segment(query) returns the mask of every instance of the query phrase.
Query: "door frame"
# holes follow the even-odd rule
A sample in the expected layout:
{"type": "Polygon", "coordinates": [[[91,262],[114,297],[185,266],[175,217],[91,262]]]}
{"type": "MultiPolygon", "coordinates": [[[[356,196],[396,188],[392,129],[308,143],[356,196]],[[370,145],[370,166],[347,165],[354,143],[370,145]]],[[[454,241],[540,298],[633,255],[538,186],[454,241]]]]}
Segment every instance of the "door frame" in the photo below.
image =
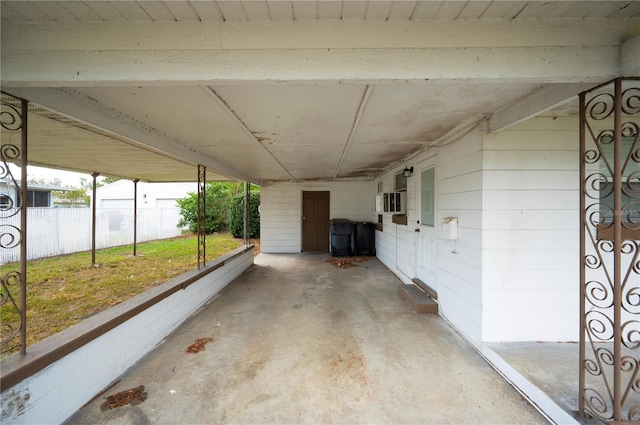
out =
{"type": "Polygon", "coordinates": [[[329,221],[331,217],[331,192],[328,190],[301,190],[301,216],[300,252],[330,252],[330,232],[329,221]],[[309,249],[305,250],[305,205],[305,193],[326,193],[327,199],[327,220],[326,243],[326,250],[315,250],[309,249]]]}
{"type": "Polygon", "coordinates": [[[415,185],[416,203],[416,225],[415,276],[423,281],[430,286],[437,290],[437,261],[438,239],[437,231],[438,227],[437,214],[437,155],[433,155],[417,163],[417,180],[415,185]],[[422,224],[422,172],[429,169],[434,169],[434,191],[433,198],[434,222],[433,226],[422,224]],[[432,268],[433,278],[425,281],[424,276],[421,272],[421,257],[422,255],[421,240],[425,232],[429,232],[433,238],[432,268]]]}

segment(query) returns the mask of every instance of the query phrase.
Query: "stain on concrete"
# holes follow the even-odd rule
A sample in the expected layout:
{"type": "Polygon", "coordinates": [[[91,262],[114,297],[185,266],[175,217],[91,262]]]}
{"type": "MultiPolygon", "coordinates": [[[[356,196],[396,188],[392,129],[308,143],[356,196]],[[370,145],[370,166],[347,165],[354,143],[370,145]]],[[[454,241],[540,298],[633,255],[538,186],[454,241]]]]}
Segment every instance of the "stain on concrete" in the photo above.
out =
{"type": "Polygon", "coordinates": [[[186,349],[187,353],[192,353],[194,354],[199,352],[205,349],[205,345],[209,342],[215,341],[214,340],[214,338],[208,337],[204,338],[198,338],[186,349]]]}
{"type": "Polygon", "coordinates": [[[144,412],[139,406],[126,406],[118,410],[108,412],[111,414],[102,423],[137,425],[150,425],[154,423],[144,412]]]}
{"type": "Polygon", "coordinates": [[[147,393],[144,386],[143,385],[122,391],[105,398],[107,400],[99,407],[103,411],[113,409],[127,405],[131,405],[134,406],[143,402],[147,399],[147,393]]]}
{"type": "Polygon", "coordinates": [[[274,398],[272,395],[268,394],[261,394],[250,400],[249,405],[254,405],[266,402],[274,398]]]}
{"type": "MultiPolygon", "coordinates": [[[[142,382],[148,385],[150,398],[138,406],[153,423],[310,423],[547,423],[533,408],[524,404],[515,392],[453,331],[438,317],[423,318],[406,311],[396,292],[398,280],[374,257],[363,267],[336,269],[323,262],[328,255],[276,255],[262,254],[255,258],[256,265],[223,290],[218,298],[182,326],[161,345],[122,377],[124,389],[142,382]],[[200,356],[183,355],[186,345],[204,334],[216,338],[200,356]],[[215,326],[222,319],[225,326],[215,326]]],[[[141,423],[145,418],[128,406],[102,413],[94,401],[68,424],[100,423],[104,424],[141,423]]]]}

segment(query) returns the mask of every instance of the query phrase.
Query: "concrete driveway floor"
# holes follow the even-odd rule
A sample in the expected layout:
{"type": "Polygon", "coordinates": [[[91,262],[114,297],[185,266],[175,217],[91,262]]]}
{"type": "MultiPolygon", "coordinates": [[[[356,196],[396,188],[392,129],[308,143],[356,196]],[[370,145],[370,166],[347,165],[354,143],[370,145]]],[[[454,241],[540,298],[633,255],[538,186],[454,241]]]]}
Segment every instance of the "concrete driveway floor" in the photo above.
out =
{"type": "Polygon", "coordinates": [[[397,295],[399,280],[374,257],[343,270],[326,262],[328,254],[260,255],[255,258],[255,264],[129,370],[113,385],[69,419],[68,424],[318,424],[322,423],[375,424],[518,424],[547,422],[440,317],[416,315],[397,295]],[[102,411],[100,407],[107,397],[143,385],[147,399],[139,403],[102,411]],[[185,350],[199,338],[212,338],[201,352],[189,353],[185,350]]]}

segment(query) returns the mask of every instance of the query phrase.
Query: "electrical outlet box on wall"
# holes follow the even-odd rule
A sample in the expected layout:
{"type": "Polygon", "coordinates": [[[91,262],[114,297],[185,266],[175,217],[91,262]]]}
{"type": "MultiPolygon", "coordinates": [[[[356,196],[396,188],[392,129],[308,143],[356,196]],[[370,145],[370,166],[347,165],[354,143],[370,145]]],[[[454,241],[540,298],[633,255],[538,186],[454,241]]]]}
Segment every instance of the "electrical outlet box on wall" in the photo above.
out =
{"type": "Polygon", "coordinates": [[[458,217],[445,217],[443,220],[442,234],[444,239],[453,240],[458,240],[458,217]]]}

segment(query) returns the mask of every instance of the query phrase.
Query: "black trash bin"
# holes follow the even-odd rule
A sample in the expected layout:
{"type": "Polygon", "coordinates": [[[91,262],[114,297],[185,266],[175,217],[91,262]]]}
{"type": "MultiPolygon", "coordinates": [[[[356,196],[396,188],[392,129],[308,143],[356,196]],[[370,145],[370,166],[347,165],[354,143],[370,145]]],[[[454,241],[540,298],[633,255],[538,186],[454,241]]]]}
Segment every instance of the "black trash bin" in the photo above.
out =
{"type": "Polygon", "coordinates": [[[331,243],[331,252],[332,256],[349,256],[353,255],[353,251],[354,223],[347,219],[330,219],[331,243]]]}
{"type": "Polygon", "coordinates": [[[354,226],[354,251],[356,256],[367,255],[375,255],[375,224],[370,222],[356,222],[354,226]]]}

